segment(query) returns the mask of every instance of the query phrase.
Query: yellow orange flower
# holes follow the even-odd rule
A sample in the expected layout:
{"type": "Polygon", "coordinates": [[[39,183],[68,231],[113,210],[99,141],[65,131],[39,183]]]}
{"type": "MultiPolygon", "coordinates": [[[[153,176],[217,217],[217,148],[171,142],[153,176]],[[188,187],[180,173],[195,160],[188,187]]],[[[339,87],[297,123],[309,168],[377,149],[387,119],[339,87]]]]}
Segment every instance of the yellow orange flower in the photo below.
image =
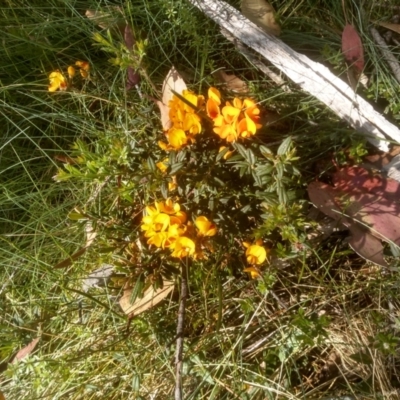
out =
{"type": "Polygon", "coordinates": [[[165,202],[161,202],[157,203],[157,206],[161,212],[168,214],[174,214],[178,212],[180,212],[180,205],[177,203],[173,203],[173,201],[169,197],[165,202]]]}
{"type": "Polygon", "coordinates": [[[172,181],[170,182],[168,182],[168,190],[170,191],[174,191],[178,187],[176,179],[176,175],[172,176],[171,175],[172,181]]]}
{"type": "Polygon", "coordinates": [[[195,253],[196,247],[194,242],[190,239],[184,236],[177,238],[175,242],[173,247],[174,251],[171,255],[173,257],[179,258],[183,258],[189,256],[193,256],[195,253]]]}
{"type": "MultiPolygon", "coordinates": [[[[234,151],[232,151],[228,150],[223,156],[223,159],[226,160],[228,159],[233,155],[234,151]]],[[[226,146],[221,146],[219,149],[219,153],[220,153],[226,149],[226,146]]]]}
{"type": "Polygon", "coordinates": [[[247,262],[251,265],[259,265],[263,263],[266,259],[267,253],[266,249],[262,246],[261,247],[262,242],[261,240],[257,240],[255,244],[251,244],[247,242],[242,243],[246,248],[246,256],[247,262]]]}
{"type": "Polygon", "coordinates": [[[219,91],[215,88],[211,87],[208,91],[208,99],[206,104],[206,108],[207,114],[211,119],[215,119],[216,118],[220,115],[220,111],[219,107],[221,103],[221,96],[219,91]]]}
{"type": "Polygon", "coordinates": [[[168,141],[170,145],[173,149],[178,150],[185,146],[187,144],[188,140],[188,139],[184,130],[175,128],[171,128],[168,132],[167,135],[168,141]]]}
{"type": "Polygon", "coordinates": [[[174,128],[181,129],[190,134],[193,135],[200,133],[201,129],[201,121],[200,117],[196,113],[196,109],[202,107],[204,102],[204,97],[200,95],[197,95],[192,92],[188,90],[183,90],[182,95],[188,103],[192,104],[194,107],[190,106],[178,97],[174,95],[172,99],[169,103],[169,116],[174,128]]]}
{"type": "Polygon", "coordinates": [[[75,65],[80,68],[80,72],[81,76],[85,79],[88,78],[89,74],[90,66],[89,62],[85,61],[76,61],[75,65]]]}
{"type": "Polygon", "coordinates": [[[218,90],[214,88],[210,88],[208,91],[208,99],[206,105],[206,111],[208,116],[213,120],[214,126],[213,131],[228,142],[234,142],[240,138],[248,138],[254,135],[261,126],[262,125],[258,124],[260,111],[254,101],[249,98],[242,100],[238,98],[234,98],[232,103],[227,101],[225,106],[221,108],[221,96],[218,90]]]}
{"type": "Polygon", "coordinates": [[[69,66],[67,71],[68,73],[69,78],[72,79],[74,76],[76,72],[75,68],[73,66],[69,66]]]}
{"type": "Polygon", "coordinates": [[[214,236],[217,232],[217,228],[215,224],[207,219],[205,216],[200,216],[196,218],[195,223],[196,226],[198,230],[198,235],[203,236],[214,236]]]}
{"type": "Polygon", "coordinates": [[[256,279],[260,277],[262,277],[261,276],[260,272],[258,268],[251,266],[253,267],[248,267],[243,270],[245,272],[251,273],[250,274],[250,275],[252,279],[256,279]]]}
{"type": "Polygon", "coordinates": [[[165,158],[165,159],[161,161],[156,163],[157,168],[163,173],[165,173],[168,168],[168,158],[165,158]]]}
{"type": "Polygon", "coordinates": [[[62,73],[58,70],[56,70],[49,75],[50,84],[48,88],[49,93],[50,92],[54,92],[58,90],[58,89],[63,91],[67,89],[67,84],[66,79],[62,73]]]}
{"type": "Polygon", "coordinates": [[[90,70],[90,66],[89,62],[85,61],[78,61],[80,60],[76,61],[75,65],[82,69],[86,71],[89,71],[90,70]]]}

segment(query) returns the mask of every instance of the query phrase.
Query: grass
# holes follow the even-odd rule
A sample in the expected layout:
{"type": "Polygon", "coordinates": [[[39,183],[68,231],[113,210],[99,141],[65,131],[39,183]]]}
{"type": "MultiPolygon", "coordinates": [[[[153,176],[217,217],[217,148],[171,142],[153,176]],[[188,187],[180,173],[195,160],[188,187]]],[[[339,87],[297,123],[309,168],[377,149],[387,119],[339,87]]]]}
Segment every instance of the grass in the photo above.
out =
{"type": "MultiPolygon", "coordinates": [[[[159,277],[159,270],[172,277],[180,264],[166,261],[161,266],[151,251],[143,249],[139,258],[135,242],[140,232],[138,218],[145,204],[153,203],[165,181],[152,170],[151,164],[165,154],[153,145],[161,132],[159,113],[151,101],[134,90],[125,92],[125,70],[107,61],[116,54],[104,52],[92,38],[96,31],[106,35],[97,24],[84,16],[87,9],[106,13],[106,21],[124,18],[134,26],[137,37],[149,40],[142,66],[148,77],[142,77],[141,92],[154,97],[171,65],[175,65],[193,90],[203,94],[214,81],[211,71],[223,67],[250,83],[252,97],[279,116],[279,122],[256,136],[275,153],[284,139],[290,136],[299,159],[291,162],[301,175],[285,174],[284,186],[290,200],[285,208],[262,208],[261,202],[276,204],[277,191],[266,189],[257,194],[244,173],[243,186],[230,177],[224,188],[199,193],[196,207],[203,212],[212,208],[225,237],[216,240],[216,252],[207,260],[196,263],[189,273],[189,295],[185,327],[183,387],[186,399],[314,399],[345,395],[361,399],[397,398],[400,389],[398,343],[399,319],[397,260],[389,272],[367,263],[348,248],[345,232],[337,232],[315,245],[312,236],[318,229],[309,221],[305,184],[315,179],[327,159],[343,160],[348,152],[358,148],[372,153],[359,136],[314,99],[292,87],[292,93],[284,92],[258,72],[219,32],[217,27],[183,1],[137,1],[125,2],[10,0],[0,8],[2,43],[0,47],[0,115],[3,131],[0,147],[0,364],[0,389],[7,399],[171,399],[175,382],[174,352],[179,294],[178,290],[156,307],[129,321],[115,301],[122,292],[121,283],[114,280],[108,287],[82,292],[82,281],[104,262],[116,265],[124,280],[134,282],[159,277]],[[245,264],[239,238],[253,234],[256,223],[278,261],[263,270],[262,280],[252,280],[243,272],[245,264]],[[78,59],[91,62],[91,81],[77,80],[74,88],[66,92],[48,93],[48,73],[57,69],[63,70],[78,59]],[[95,243],[78,259],[63,269],[54,266],[85,245],[85,224],[89,218],[98,234],[95,243]],[[60,157],[72,157],[83,156],[90,167],[74,169],[70,178],[57,183],[53,178],[61,167],[60,157]],[[40,341],[34,352],[16,364],[8,363],[16,352],[40,336],[40,341]],[[225,197],[239,209],[233,218],[225,218],[218,199],[225,197]],[[86,216],[78,221],[72,213],[86,216]]],[[[346,19],[338,2],[280,0],[273,2],[283,29],[282,39],[295,49],[326,65],[343,77],[347,69],[340,56],[340,33],[346,19]]],[[[362,14],[356,3],[348,2],[347,14],[361,32],[368,59],[366,70],[372,83],[362,94],[393,121],[398,119],[399,100],[397,84],[368,33],[370,21],[389,19],[393,12],[387,4],[364,4],[362,14]]],[[[210,163],[206,157],[211,141],[203,147],[204,160],[192,152],[198,166],[187,179],[200,184],[210,163]]],[[[112,36],[117,53],[122,38],[112,36]]],[[[190,196],[183,196],[186,208],[191,206],[190,196]]],[[[228,170],[212,170],[225,176],[228,170]]]]}

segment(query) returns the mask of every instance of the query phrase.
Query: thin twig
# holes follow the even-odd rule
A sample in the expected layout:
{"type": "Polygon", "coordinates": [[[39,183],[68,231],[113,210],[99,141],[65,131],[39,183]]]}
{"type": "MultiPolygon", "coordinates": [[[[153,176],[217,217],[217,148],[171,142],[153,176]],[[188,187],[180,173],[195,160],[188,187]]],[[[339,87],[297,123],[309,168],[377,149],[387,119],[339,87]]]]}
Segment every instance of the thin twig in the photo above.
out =
{"type": "Polygon", "coordinates": [[[176,349],[175,358],[176,370],[175,393],[175,400],[182,400],[182,370],[183,348],[184,336],[183,338],[184,330],[184,324],[186,301],[188,292],[187,273],[187,266],[185,262],[182,262],[181,273],[181,295],[178,314],[177,329],[176,349]]]}
{"type": "Polygon", "coordinates": [[[389,49],[388,45],[386,43],[375,28],[372,27],[370,30],[373,37],[375,41],[378,45],[382,55],[389,65],[397,81],[400,82],[400,66],[398,61],[396,58],[389,49]]]}

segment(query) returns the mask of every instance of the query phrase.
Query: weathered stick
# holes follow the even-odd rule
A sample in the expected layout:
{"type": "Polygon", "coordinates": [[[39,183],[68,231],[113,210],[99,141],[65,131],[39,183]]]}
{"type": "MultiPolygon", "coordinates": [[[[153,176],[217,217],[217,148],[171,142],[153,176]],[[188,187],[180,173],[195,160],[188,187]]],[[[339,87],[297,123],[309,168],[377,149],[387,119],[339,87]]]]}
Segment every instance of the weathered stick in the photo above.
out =
{"type": "Polygon", "coordinates": [[[377,30],[375,28],[371,28],[370,30],[372,36],[379,47],[379,49],[382,54],[382,55],[387,62],[391,69],[397,81],[400,83],[400,66],[398,61],[391,51],[390,51],[388,46],[377,30]]]}
{"type": "Polygon", "coordinates": [[[186,302],[188,292],[187,279],[187,267],[185,263],[186,262],[182,262],[181,275],[181,294],[179,308],[178,312],[177,331],[176,341],[175,364],[176,368],[175,389],[175,400],[183,400],[182,393],[182,367],[183,353],[184,331],[184,325],[186,302]]]}
{"type": "Polygon", "coordinates": [[[381,150],[388,151],[388,145],[387,137],[400,144],[400,130],[388,121],[372,107],[369,103],[359,96],[342,80],[330,72],[328,68],[311,60],[307,57],[294,51],[279,39],[264,32],[246,18],[237,10],[221,0],[188,0],[195,6],[242,42],[262,55],[283,72],[303,89],[317,98],[325,104],[341,118],[345,120],[356,129],[365,134],[367,139],[381,150]]]}

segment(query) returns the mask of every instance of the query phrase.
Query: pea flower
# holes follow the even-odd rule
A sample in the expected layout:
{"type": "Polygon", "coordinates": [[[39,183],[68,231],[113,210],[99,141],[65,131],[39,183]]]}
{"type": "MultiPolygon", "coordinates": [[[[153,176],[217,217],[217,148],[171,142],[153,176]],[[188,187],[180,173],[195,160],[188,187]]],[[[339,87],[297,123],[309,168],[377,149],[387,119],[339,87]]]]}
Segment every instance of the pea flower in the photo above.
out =
{"type": "Polygon", "coordinates": [[[215,224],[207,219],[205,216],[200,216],[196,218],[195,223],[196,226],[198,230],[198,235],[201,236],[210,236],[208,237],[214,236],[217,232],[217,228],[215,224]]]}
{"type": "Polygon", "coordinates": [[[266,260],[267,252],[265,248],[261,245],[263,241],[259,239],[253,244],[246,242],[243,243],[244,247],[246,247],[246,254],[245,252],[246,258],[248,263],[253,266],[256,265],[260,265],[266,260]]]}
{"type": "Polygon", "coordinates": [[[67,89],[67,83],[66,79],[62,73],[58,70],[56,70],[49,75],[50,84],[48,88],[49,93],[50,92],[54,92],[58,90],[58,89],[62,91],[63,91],[67,89]]]}
{"type": "Polygon", "coordinates": [[[208,99],[206,105],[206,110],[207,114],[213,121],[214,126],[213,131],[228,142],[234,142],[241,138],[248,138],[254,135],[261,126],[258,122],[260,110],[252,99],[246,99],[242,100],[238,98],[234,98],[232,103],[228,101],[226,103],[221,110],[221,96],[219,91],[213,87],[208,90],[208,99]]]}
{"type": "Polygon", "coordinates": [[[75,65],[80,69],[80,73],[81,75],[84,79],[88,78],[89,74],[90,66],[89,62],[85,61],[76,61],[75,65]]]}
{"type": "Polygon", "coordinates": [[[183,258],[189,256],[193,256],[195,253],[196,247],[194,241],[184,236],[178,238],[175,242],[174,247],[173,245],[174,250],[171,256],[177,258],[183,258]]]}
{"type": "Polygon", "coordinates": [[[248,267],[243,270],[245,272],[251,273],[250,274],[251,278],[254,279],[260,278],[261,276],[259,269],[253,266],[252,267],[248,267]]]}
{"type": "Polygon", "coordinates": [[[73,66],[69,66],[67,70],[69,78],[71,79],[75,76],[76,72],[75,68],[73,66]]]}

